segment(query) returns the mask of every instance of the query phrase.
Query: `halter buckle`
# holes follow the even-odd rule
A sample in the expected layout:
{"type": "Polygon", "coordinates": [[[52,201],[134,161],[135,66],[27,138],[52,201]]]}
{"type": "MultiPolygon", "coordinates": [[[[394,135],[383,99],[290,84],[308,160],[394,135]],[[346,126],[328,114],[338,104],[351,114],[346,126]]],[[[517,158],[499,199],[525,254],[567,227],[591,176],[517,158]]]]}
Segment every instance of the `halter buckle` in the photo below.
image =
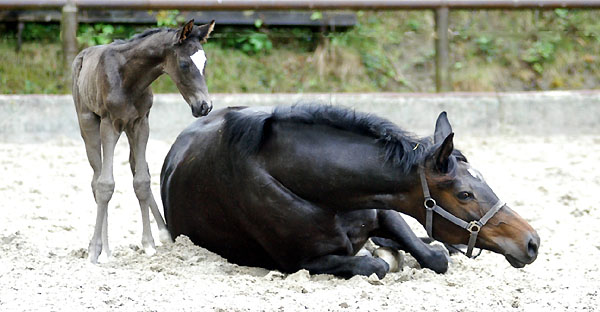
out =
{"type": "Polygon", "coordinates": [[[433,198],[429,197],[424,199],[424,207],[429,210],[433,210],[434,208],[437,204],[435,200],[433,198]]]}
{"type": "Polygon", "coordinates": [[[473,233],[477,233],[481,230],[482,224],[478,221],[471,221],[468,226],[467,229],[469,232],[473,233]]]}

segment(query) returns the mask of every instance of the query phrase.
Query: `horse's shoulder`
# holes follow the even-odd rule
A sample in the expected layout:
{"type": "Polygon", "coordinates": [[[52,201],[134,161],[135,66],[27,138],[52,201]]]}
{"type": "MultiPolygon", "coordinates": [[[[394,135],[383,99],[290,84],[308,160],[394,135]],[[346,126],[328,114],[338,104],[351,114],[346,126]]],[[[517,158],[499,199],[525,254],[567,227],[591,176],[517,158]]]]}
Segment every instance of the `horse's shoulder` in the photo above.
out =
{"type": "Polygon", "coordinates": [[[126,64],[126,57],[119,51],[112,49],[105,49],[102,54],[102,58],[106,64],[107,66],[111,66],[114,68],[118,68],[126,64]]]}

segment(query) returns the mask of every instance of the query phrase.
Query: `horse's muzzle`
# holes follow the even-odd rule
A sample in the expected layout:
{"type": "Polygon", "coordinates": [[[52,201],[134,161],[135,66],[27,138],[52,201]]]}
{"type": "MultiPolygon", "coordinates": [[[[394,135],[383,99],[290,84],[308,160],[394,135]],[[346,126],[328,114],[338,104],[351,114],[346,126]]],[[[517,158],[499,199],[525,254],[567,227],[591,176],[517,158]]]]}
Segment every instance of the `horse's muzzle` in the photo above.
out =
{"type": "Polygon", "coordinates": [[[535,231],[527,236],[524,243],[527,246],[519,252],[509,253],[505,254],[506,259],[513,267],[517,268],[521,268],[528,264],[532,263],[537,259],[539,246],[540,246],[540,237],[535,231]]]}
{"type": "Polygon", "coordinates": [[[198,117],[205,116],[211,111],[213,107],[212,102],[208,102],[204,100],[200,103],[195,103],[195,104],[191,106],[192,110],[192,115],[197,118],[198,117]]]}

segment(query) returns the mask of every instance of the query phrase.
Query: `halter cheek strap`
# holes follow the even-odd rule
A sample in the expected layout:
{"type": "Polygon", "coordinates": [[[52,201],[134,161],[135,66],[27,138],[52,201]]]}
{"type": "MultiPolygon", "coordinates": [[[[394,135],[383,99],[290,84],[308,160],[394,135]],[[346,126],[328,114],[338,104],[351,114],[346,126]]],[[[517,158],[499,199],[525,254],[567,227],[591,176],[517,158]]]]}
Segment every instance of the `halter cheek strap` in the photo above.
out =
{"type": "Polygon", "coordinates": [[[424,165],[420,165],[419,170],[420,178],[424,196],[424,204],[426,211],[426,220],[425,225],[428,236],[433,239],[432,229],[433,215],[434,211],[445,219],[470,232],[470,235],[467,249],[466,256],[470,258],[472,257],[472,252],[476,242],[478,234],[481,228],[506,204],[500,200],[497,201],[493,207],[478,220],[467,222],[453,215],[438,205],[435,200],[431,197],[424,171],[424,165]]]}

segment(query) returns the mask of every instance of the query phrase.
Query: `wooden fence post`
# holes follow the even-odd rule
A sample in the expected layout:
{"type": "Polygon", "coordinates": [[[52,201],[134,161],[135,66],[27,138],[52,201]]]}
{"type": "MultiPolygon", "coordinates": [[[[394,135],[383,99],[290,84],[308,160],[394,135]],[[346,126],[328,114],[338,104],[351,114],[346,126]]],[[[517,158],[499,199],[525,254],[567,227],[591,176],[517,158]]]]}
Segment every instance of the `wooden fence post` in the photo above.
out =
{"type": "Polygon", "coordinates": [[[78,52],[77,35],[78,22],[77,21],[77,9],[74,0],[68,0],[64,7],[62,8],[61,27],[61,35],[63,54],[63,62],[66,73],[70,73],[70,68],[72,63],[78,52]]]}
{"type": "Polygon", "coordinates": [[[436,35],[435,39],[436,59],[436,75],[435,79],[436,83],[436,92],[443,92],[452,91],[449,70],[450,72],[449,59],[449,46],[448,31],[449,27],[448,23],[449,11],[449,7],[440,7],[435,10],[435,21],[436,35]]]}

